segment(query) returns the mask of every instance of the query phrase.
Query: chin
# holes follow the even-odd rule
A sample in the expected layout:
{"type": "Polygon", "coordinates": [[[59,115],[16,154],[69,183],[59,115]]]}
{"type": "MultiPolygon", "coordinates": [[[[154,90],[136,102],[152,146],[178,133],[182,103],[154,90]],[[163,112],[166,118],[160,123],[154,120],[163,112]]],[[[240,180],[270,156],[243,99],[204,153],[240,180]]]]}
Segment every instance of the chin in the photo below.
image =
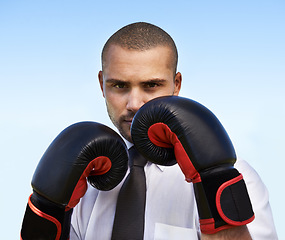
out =
{"type": "Polygon", "coordinates": [[[128,141],[132,143],[132,137],[131,139],[130,129],[126,130],[126,131],[122,129],[118,129],[122,137],[126,139],[128,141]]]}

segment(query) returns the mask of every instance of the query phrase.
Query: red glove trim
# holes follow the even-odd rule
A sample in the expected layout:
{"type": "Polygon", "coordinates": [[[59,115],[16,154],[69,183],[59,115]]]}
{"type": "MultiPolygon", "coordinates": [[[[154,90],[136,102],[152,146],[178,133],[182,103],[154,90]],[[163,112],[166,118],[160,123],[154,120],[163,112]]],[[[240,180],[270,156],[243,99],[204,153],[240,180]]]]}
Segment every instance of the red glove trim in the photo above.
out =
{"type": "Polygon", "coordinates": [[[211,219],[199,219],[201,232],[205,234],[211,234],[215,233],[216,229],[215,231],[215,222],[213,218],[209,218],[211,219]]]}
{"type": "Polygon", "coordinates": [[[104,156],[99,156],[91,161],[88,165],[84,172],[86,174],[86,178],[87,177],[91,175],[102,175],[106,173],[111,169],[112,163],[110,159],[108,157],[104,156]],[[91,167],[91,171],[89,172],[88,172],[90,169],[91,167]]]}
{"type": "Polygon", "coordinates": [[[76,185],[76,186],[73,191],[72,195],[68,204],[66,208],[66,212],[67,211],[76,206],[87,190],[87,182],[86,178],[90,175],[102,175],[109,171],[111,169],[112,163],[110,159],[108,157],[104,156],[100,156],[90,161],[90,162],[85,169],[76,185]]]}
{"type": "Polygon", "coordinates": [[[33,205],[30,199],[32,195],[33,194],[31,194],[28,200],[28,204],[30,208],[35,214],[52,222],[56,225],[57,230],[57,234],[55,240],[59,240],[60,239],[61,231],[61,223],[55,218],[43,212],[37,208],[33,205]]]}
{"type": "Polygon", "coordinates": [[[201,182],[200,174],[197,172],[184,148],[178,138],[176,134],[171,131],[171,130],[166,124],[162,123],[154,123],[148,130],[148,136],[151,142],[156,145],[160,147],[167,148],[171,148],[173,146],[176,159],[181,169],[185,176],[185,180],[188,182],[194,182],[192,183],[201,182]]]}
{"type": "Polygon", "coordinates": [[[199,220],[200,224],[200,228],[202,233],[205,234],[213,234],[226,229],[232,228],[235,226],[230,225],[226,225],[216,228],[215,227],[215,222],[213,218],[209,219],[201,219],[199,220]]]}

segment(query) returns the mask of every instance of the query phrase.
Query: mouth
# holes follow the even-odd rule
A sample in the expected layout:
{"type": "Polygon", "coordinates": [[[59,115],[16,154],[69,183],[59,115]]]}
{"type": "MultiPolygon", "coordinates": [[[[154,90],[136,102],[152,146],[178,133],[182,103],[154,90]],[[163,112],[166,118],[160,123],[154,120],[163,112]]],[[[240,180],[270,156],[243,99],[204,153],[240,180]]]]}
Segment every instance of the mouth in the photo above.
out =
{"type": "Polygon", "coordinates": [[[132,121],[133,119],[125,119],[124,122],[127,123],[130,127],[132,123],[132,121]]]}

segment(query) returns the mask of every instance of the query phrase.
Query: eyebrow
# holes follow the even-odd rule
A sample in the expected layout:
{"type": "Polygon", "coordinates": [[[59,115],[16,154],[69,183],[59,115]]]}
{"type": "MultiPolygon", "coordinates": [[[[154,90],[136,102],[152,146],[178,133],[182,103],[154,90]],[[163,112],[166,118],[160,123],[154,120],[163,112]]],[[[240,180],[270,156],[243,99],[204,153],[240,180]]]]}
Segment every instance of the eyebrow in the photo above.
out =
{"type": "Polygon", "coordinates": [[[151,82],[158,83],[163,83],[167,81],[165,79],[161,79],[155,78],[154,79],[150,79],[142,82],[143,83],[153,83],[151,82]]]}
{"type": "Polygon", "coordinates": [[[104,82],[108,83],[112,83],[110,84],[115,83],[127,83],[127,81],[125,81],[117,79],[108,79],[104,82]]]}
{"type": "MultiPolygon", "coordinates": [[[[151,83],[163,83],[167,81],[165,79],[155,78],[153,79],[152,79],[141,81],[142,84],[151,83]]],[[[106,83],[112,83],[110,84],[117,83],[123,83],[127,84],[130,82],[128,81],[117,79],[108,79],[107,78],[106,83]]]]}

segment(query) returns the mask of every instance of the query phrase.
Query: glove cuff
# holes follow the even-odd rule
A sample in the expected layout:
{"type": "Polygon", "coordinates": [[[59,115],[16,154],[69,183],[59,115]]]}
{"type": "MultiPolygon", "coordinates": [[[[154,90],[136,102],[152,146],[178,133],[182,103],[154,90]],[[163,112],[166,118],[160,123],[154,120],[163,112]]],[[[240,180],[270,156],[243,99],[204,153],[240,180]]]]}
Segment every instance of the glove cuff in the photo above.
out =
{"type": "Polygon", "coordinates": [[[201,232],[207,234],[212,234],[225,229],[250,223],[254,219],[254,215],[251,203],[243,177],[235,168],[231,168],[229,169],[215,169],[215,172],[200,173],[202,181],[194,184],[194,188],[200,220],[200,224],[201,232]]]}
{"type": "Polygon", "coordinates": [[[65,208],[57,205],[45,199],[39,195],[35,191],[29,198],[24,217],[22,225],[21,234],[21,239],[26,240],[43,239],[41,238],[57,240],[61,239],[68,239],[70,227],[70,222],[72,210],[65,213],[65,208]]]}

